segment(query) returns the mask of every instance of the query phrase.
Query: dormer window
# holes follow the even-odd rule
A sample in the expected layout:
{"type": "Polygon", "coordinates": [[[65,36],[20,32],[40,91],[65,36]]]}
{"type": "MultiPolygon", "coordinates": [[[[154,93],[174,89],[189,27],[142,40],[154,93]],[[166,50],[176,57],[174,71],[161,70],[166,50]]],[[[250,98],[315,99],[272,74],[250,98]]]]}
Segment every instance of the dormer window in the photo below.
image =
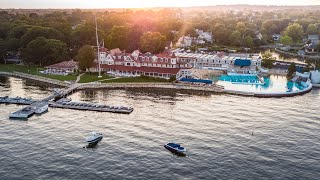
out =
{"type": "Polygon", "coordinates": [[[168,62],[168,59],[165,59],[165,62],[168,62]]]}
{"type": "Polygon", "coordinates": [[[161,57],[160,61],[163,62],[163,59],[161,57]]]}

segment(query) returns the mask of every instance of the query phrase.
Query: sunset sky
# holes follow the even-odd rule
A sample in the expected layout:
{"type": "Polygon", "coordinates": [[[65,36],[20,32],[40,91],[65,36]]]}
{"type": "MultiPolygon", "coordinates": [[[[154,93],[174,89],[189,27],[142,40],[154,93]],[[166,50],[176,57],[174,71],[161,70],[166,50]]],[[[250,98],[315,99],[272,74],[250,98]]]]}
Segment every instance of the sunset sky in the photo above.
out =
{"type": "Polygon", "coordinates": [[[155,7],[180,7],[199,6],[222,5],[239,4],[262,5],[320,5],[320,0],[53,0],[55,1],[49,0],[0,0],[0,8],[132,8],[155,7]]]}

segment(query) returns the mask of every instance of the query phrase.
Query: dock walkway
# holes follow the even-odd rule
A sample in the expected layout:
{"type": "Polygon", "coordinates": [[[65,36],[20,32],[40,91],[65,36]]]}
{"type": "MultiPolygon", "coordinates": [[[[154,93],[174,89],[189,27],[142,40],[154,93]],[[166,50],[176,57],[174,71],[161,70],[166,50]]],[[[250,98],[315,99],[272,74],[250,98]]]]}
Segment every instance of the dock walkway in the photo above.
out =
{"type": "Polygon", "coordinates": [[[32,115],[36,113],[36,111],[44,106],[48,105],[48,102],[40,101],[33,103],[30,105],[22,109],[15,112],[11,113],[9,117],[12,118],[28,118],[32,116],[32,115]]]}

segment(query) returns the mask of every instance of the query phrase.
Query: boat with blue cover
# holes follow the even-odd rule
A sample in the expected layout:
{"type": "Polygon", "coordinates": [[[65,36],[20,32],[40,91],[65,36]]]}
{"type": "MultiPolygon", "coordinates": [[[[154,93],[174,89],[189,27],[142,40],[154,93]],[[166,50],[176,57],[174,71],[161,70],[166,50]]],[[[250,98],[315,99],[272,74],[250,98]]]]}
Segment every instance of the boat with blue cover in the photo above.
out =
{"type": "Polygon", "coordinates": [[[182,147],[180,144],[174,143],[167,143],[169,144],[165,144],[164,147],[170,151],[177,154],[184,155],[185,155],[186,151],[186,148],[182,147]]]}

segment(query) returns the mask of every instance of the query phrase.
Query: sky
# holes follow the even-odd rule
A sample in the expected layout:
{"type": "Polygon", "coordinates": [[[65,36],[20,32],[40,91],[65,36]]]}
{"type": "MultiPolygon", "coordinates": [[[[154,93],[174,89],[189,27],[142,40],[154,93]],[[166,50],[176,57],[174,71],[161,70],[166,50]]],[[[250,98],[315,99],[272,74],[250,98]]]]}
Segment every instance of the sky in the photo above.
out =
{"type": "Polygon", "coordinates": [[[184,7],[199,6],[222,5],[239,4],[262,5],[320,5],[320,0],[0,0],[0,8],[22,8],[26,9],[33,8],[88,8],[86,9],[95,8],[132,8],[155,7],[184,7]]]}

